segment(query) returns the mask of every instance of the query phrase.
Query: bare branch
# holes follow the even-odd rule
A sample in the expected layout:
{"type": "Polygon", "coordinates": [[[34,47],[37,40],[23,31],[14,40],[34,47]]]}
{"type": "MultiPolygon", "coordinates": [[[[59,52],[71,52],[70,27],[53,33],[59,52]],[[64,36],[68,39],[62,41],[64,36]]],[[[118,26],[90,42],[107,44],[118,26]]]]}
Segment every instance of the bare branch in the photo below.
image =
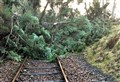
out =
{"type": "Polygon", "coordinates": [[[45,7],[40,18],[40,24],[44,16],[46,9],[48,5],[49,4],[49,0],[48,1],[48,2],[47,2],[45,7]]]}

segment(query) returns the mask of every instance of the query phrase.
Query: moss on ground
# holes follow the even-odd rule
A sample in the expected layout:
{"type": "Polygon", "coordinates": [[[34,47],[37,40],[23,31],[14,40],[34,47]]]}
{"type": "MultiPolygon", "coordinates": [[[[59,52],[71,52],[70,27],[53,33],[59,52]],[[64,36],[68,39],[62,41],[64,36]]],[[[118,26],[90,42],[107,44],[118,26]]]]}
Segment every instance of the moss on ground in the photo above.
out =
{"type": "Polygon", "coordinates": [[[115,77],[118,82],[120,82],[120,25],[116,25],[118,26],[114,26],[110,29],[110,33],[102,38],[97,42],[90,46],[86,48],[86,50],[84,51],[86,59],[88,60],[88,62],[95,66],[96,66],[102,70],[103,70],[104,73],[110,74],[114,77],[115,77]]]}

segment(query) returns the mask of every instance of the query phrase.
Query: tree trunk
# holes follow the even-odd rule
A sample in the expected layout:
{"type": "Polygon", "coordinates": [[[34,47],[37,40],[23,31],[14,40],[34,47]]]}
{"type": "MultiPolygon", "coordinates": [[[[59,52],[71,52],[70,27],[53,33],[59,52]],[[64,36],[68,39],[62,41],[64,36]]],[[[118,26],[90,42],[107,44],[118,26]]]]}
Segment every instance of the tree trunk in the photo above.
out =
{"type": "Polygon", "coordinates": [[[114,0],[112,12],[112,18],[116,17],[115,16],[114,11],[115,13],[116,4],[116,0],[114,0]]]}

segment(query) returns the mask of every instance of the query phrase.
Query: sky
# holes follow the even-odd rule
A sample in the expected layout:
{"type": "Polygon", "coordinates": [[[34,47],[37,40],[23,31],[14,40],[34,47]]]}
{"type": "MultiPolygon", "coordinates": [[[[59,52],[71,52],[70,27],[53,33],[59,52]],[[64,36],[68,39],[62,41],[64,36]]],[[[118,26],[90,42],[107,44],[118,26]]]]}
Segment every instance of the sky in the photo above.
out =
{"type": "MultiPolygon", "coordinates": [[[[85,1],[86,2],[88,6],[91,2],[92,3],[93,0],[83,0],[83,2],[78,5],[77,2],[77,0],[75,0],[69,4],[69,8],[70,6],[71,8],[76,9],[77,8],[80,12],[81,15],[84,15],[85,13],[85,8],[84,10],[85,6],[84,3],[85,5],[85,1]]],[[[116,5],[114,6],[116,6],[115,10],[115,14],[113,15],[117,18],[120,18],[120,0],[116,0],[116,5]]],[[[113,7],[114,0],[109,0],[109,4],[110,3],[108,7],[107,6],[107,10],[111,11],[113,7]]],[[[41,0],[41,12],[43,10],[47,2],[45,1],[47,0],[41,0]]],[[[48,10],[51,8],[48,6],[47,9],[48,10]]],[[[106,0],[102,0],[100,1],[104,1],[106,0]]],[[[65,1],[67,0],[63,0],[65,1]]],[[[57,9],[56,8],[56,10],[57,10],[57,9]]]]}

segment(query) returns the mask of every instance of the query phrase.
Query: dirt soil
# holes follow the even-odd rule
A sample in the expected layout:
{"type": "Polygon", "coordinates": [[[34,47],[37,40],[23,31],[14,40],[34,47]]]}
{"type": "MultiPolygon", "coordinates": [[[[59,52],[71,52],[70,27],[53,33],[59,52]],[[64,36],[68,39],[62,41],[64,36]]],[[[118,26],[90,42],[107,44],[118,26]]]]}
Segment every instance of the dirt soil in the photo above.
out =
{"type": "Polygon", "coordinates": [[[14,73],[15,73],[20,64],[21,63],[16,63],[16,62],[9,60],[7,60],[3,62],[0,64],[0,82],[11,82],[12,78],[14,77],[14,73]]]}
{"type": "Polygon", "coordinates": [[[106,75],[101,72],[103,71],[101,71],[97,68],[92,66],[88,63],[87,62],[84,58],[77,55],[72,56],[74,55],[72,54],[73,55],[68,54],[70,55],[65,57],[66,58],[61,58],[60,60],[61,62],[66,75],[69,81],[70,82],[116,82],[110,75],[106,75]]]}

